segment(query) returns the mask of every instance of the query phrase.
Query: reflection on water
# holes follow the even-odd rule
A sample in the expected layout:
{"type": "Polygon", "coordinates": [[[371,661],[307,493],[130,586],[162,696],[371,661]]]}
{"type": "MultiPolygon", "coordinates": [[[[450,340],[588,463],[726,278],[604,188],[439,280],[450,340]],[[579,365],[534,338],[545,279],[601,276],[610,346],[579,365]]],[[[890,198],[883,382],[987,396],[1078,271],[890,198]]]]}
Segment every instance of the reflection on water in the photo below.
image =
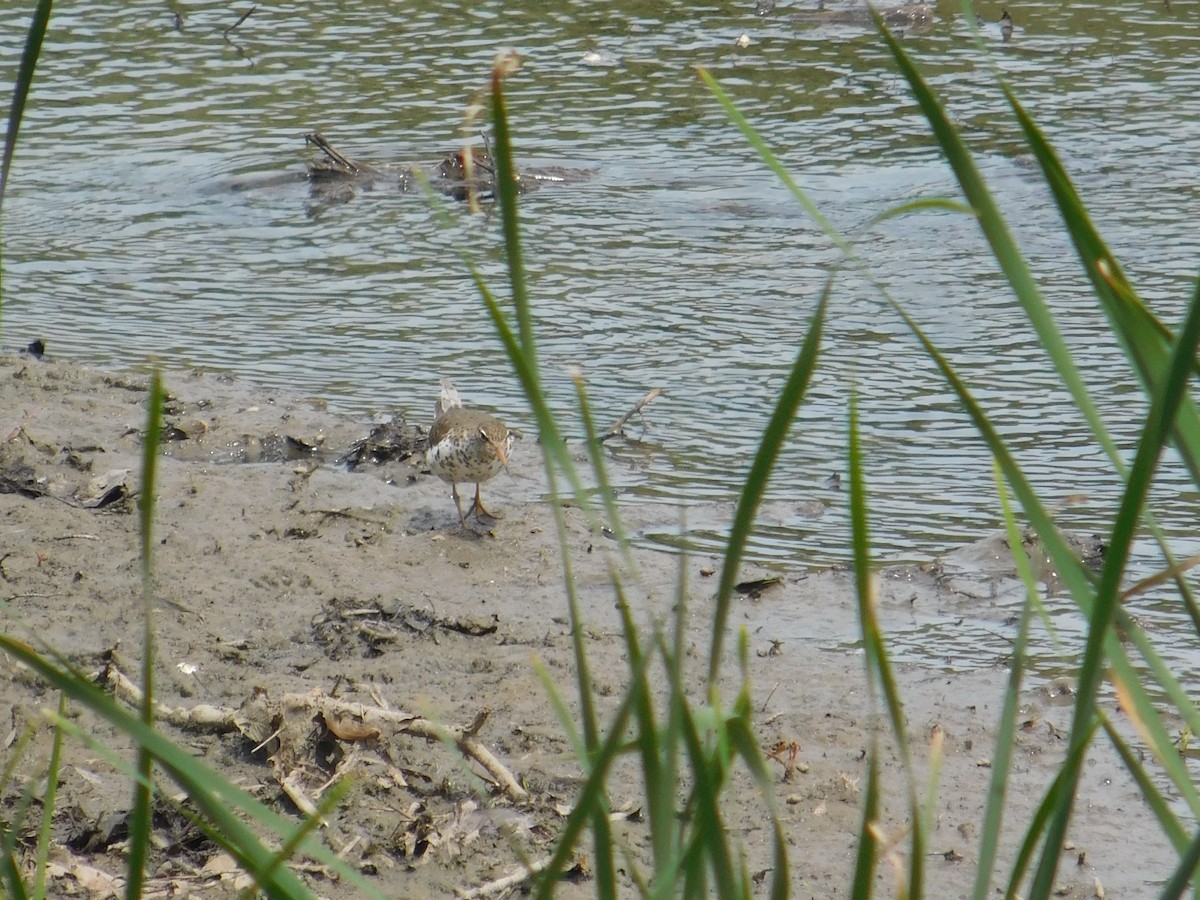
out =
{"type": "MultiPolygon", "coordinates": [[[[453,148],[498,47],[516,47],[527,62],[509,88],[519,156],[525,163],[597,169],[587,183],[533,194],[521,210],[551,401],[570,408],[569,366],[582,366],[600,419],[615,418],[654,385],[668,390],[646,413],[646,445],[622,448],[624,502],[714,505],[728,510],[837,254],[726,121],[691,69],[707,65],[830,218],[850,233],[893,204],[957,193],[918,113],[876,38],[865,29],[800,22],[796,3],[756,16],[755,6],[571,2],[557,7],[510,1],[375,8],[261,7],[226,36],[236,16],[222,3],[131,8],[114,2],[57,6],[18,153],[6,215],[4,343],[11,348],[41,335],[57,357],[110,366],[207,366],[320,395],[352,413],[430,409],[439,374],[452,376],[469,398],[529,430],[531,423],[458,251],[466,249],[497,288],[504,282],[495,221],[452,208],[453,230],[442,230],[427,202],[379,186],[327,204],[298,179],[233,191],[248,179],[303,171],[303,132],[321,130],[352,157],[397,162],[434,160],[453,148]]],[[[1168,322],[1176,318],[1197,258],[1200,67],[1195,65],[1196,22],[1161,5],[1132,0],[1083,9],[1049,2],[1023,4],[1011,42],[990,22],[981,31],[991,55],[1062,151],[1100,225],[1148,299],[1168,322]]],[[[774,513],[761,527],[754,550],[760,558],[819,563],[847,558],[844,498],[826,480],[844,468],[848,396],[858,394],[870,477],[873,542],[882,557],[918,559],[979,536],[998,522],[989,458],[931,365],[862,277],[839,275],[821,365],[770,488],[774,513]]],[[[1063,510],[1065,524],[1094,532],[1112,511],[1117,486],[966,216],[930,211],[874,226],[860,240],[871,266],[962,371],[1050,502],[1085,493],[1091,502],[1063,510]]],[[[954,3],[940,2],[932,30],[905,39],[971,140],[1121,445],[1130,448],[1143,411],[1136,388],[1022,150],[1015,125],[954,3]]],[[[1177,468],[1168,467],[1154,500],[1182,552],[1194,552],[1194,496],[1177,468]]],[[[718,547],[728,520],[694,522],[693,543],[718,547]]],[[[666,546],[680,543],[676,513],[664,507],[665,526],[645,533],[666,546]]],[[[22,35],[11,27],[0,36],[9,79],[22,35]]]]}

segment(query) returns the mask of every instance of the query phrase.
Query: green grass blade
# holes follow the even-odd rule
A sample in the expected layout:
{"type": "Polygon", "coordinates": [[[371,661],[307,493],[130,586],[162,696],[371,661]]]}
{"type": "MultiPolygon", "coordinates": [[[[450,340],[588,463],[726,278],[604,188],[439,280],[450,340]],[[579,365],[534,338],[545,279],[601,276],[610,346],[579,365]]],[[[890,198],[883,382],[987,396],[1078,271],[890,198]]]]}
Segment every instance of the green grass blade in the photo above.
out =
{"type": "Polygon", "coordinates": [[[982,231],[1024,311],[1063,382],[1088,424],[1093,436],[1111,460],[1120,462],[1120,453],[1107,431],[1066,344],[1024,258],[974,163],[964,141],[947,116],[939,100],[925,82],[896,38],[876,16],[877,27],[914,95],[949,163],[970,206],[975,212],[982,231]]]}
{"type": "MultiPolygon", "coordinates": [[[[1198,287],[1172,352],[1164,385],[1153,397],[1108,544],[1088,630],[1085,652],[1079,672],[1067,765],[1063,767],[1069,795],[1074,793],[1084,753],[1074,753],[1093,731],[1096,707],[1096,695],[1104,673],[1106,644],[1116,618],[1122,596],[1121,585],[1141,516],[1162,451],[1174,429],[1193,369],[1197,347],[1200,343],[1200,291],[1198,287]]],[[[1060,846],[1065,837],[1072,807],[1069,800],[1055,812],[1048,831],[1046,848],[1034,882],[1034,892],[1051,889],[1056,872],[1060,846]]]]}
{"type": "Polygon", "coordinates": [[[1100,721],[1111,743],[1138,787],[1177,853],[1181,854],[1188,848],[1188,837],[1165,797],[1155,784],[1145,765],[1139,760],[1139,754],[1135,752],[1119,733],[1108,716],[1101,712],[1100,721]]]}
{"type": "Polygon", "coordinates": [[[21,876],[18,862],[13,851],[5,851],[0,859],[0,882],[6,886],[8,891],[6,895],[14,900],[27,900],[28,895],[21,876]]]}
{"type": "Polygon", "coordinates": [[[26,39],[14,87],[14,92],[8,119],[2,156],[0,156],[0,207],[2,207],[21,123],[50,17],[52,0],[38,0],[26,39]]]}
{"type": "MultiPolygon", "coordinates": [[[[152,579],[153,564],[152,559],[156,472],[163,404],[163,391],[160,373],[156,369],[152,374],[149,388],[146,429],[143,438],[142,477],[138,501],[141,560],[143,630],[142,665],[142,721],[149,727],[153,727],[154,713],[154,627],[153,623],[154,595],[152,579]]],[[[144,746],[139,748],[137,768],[142,777],[134,781],[134,797],[129,820],[129,840],[127,857],[126,900],[139,900],[145,879],[152,825],[152,800],[151,781],[153,758],[144,746]]]]}
{"type": "Polygon", "coordinates": [[[813,220],[848,258],[858,258],[853,246],[838,231],[794,180],[782,163],[757,133],[708,71],[702,67],[697,67],[696,71],[728,116],[745,136],[748,142],[759,154],[766,164],[813,220]]]}
{"type": "Polygon", "coordinates": [[[722,571],[712,616],[712,632],[709,662],[708,684],[710,693],[715,692],[723,654],[723,644],[735,586],[758,508],[765,494],[770,475],[816,368],[831,289],[827,285],[810,319],[805,339],[787,378],[763,435],[740,495],[724,557],[722,571]]]}
{"type": "Polygon", "coordinates": [[[503,86],[504,79],[517,68],[516,54],[504,54],[499,57],[493,67],[492,82],[492,94],[494,138],[495,190],[500,210],[512,297],[517,317],[522,349],[536,380],[538,376],[536,346],[518,220],[519,183],[513,153],[513,147],[503,86]]]}
{"type": "Polygon", "coordinates": [[[287,837],[260,872],[259,877],[263,879],[270,879],[288,863],[301,849],[311,834],[321,827],[326,816],[332,813],[349,792],[353,783],[349,778],[343,777],[326,791],[315,808],[287,837]]]}
{"type": "MultiPolygon", "coordinates": [[[[43,812],[37,847],[35,878],[33,893],[34,897],[39,899],[45,896],[46,869],[52,837],[53,822],[56,805],[57,789],[62,757],[63,732],[56,724],[54,733],[43,801],[43,812]]],[[[58,708],[58,719],[64,719],[67,711],[66,695],[60,693],[58,708]]]]}
{"type": "MultiPolygon", "coordinates": [[[[1118,263],[1092,223],[1083,204],[1055,152],[1009,88],[1003,85],[1004,93],[1014,111],[1054,198],[1087,277],[1121,344],[1134,366],[1148,395],[1155,393],[1164,377],[1171,338],[1169,332],[1144,305],[1125,276],[1118,263]]],[[[1189,399],[1188,414],[1180,417],[1175,434],[1177,445],[1194,481],[1200,485],[1200,415],[1189,399]]]]}
{"type": "Polygon", "coordinates": [[[987,801],[980,831],[980,845],[972,897],[976,900],[984,900],[991,893],[991,881],[1001,835],[1008,781],[1015,745],[1016,721],[1020,708],[1021,687],[1026,663],[1025,657],[1034,610],[1040,606],[1036,578],[1028,557],[1023,550],[1023,543],[999,465],[994,461],[993,470],[1009,547],[1026,595],[1019,620],[1017,634],[1011,653],[1011,668],[997,727],[994,756],[992,760],[987,801]]]}
{"type": "Polygon", "coordinates": [[[532,661],[533,668],[549,699],[551,708],[556,718],[562,726],[574,753],[581,762],[587,762],[589,758],[589,749],[575,724],[571,713],[554,678],[540,658],[534,657],[532,661]]]}
{"type": "Polygon", "coordinates": [[[872,735],[870,749],[868,753],[868,768],[854,871],[850,896],[855,900],[869,900],[873,891],[878,850],[878,844],[875,832],[875,825],[879,812],[880,795],[878,749],[876,736],[872,735]]]}
{"type": "Polygon", "coordinates": [[[865,663],[869,685],[877,685],[883,694],[885,706],[903,765],[908,786],[912,841],[908,892],[910,897],[919,898],[922,894],[927,826],[916,792],[906,721],[899,692],[875,609],[876,600],[874,581],[871,569],[865,469],[858,427],[857,396],[853,391],[850,398],[848,430],[848,465],[850,485],[849,505],[852,541],[853,565],[859,619],[863,634],[865,663]]]}
{"type": "MultiPolygon", "coordinates": [[[[20,800],[5,810],[6,815],[4,820],[0,820],[0,833],[3,839],[0,843],[0,875],[8,890],[8,894],[15,898],[24,898],[28,896],[28,889],[23,880],[17,848],[23,824],[26,820],[34,800],[33,787],[27,784],[21,794],[20,800]]],[[[31,732],[26,732],[26,736],[31,736],[31,732]]],[[[17,747],[18,752],[23,748],[17,747]]]]}
{"type": "MultiPolygon", "coordinates": [[[[20,834],[21,824],[32,801],[32,791],[27,787],[24,792],[23,809],[20,804],[7,810],[4,818],[0,820],[0,882],[7,890],[6,895],[23,900],[29,894],[22,879],[16,849],[20,834]]],[[[34,725],[28,724],[21,731],[13,746],[9,748],[3,771],[0,775],[0,790],[6,789],[12,784],[17,769],[34,735],[34,725]]]]}
{"type": "Polygon", "coordinates": [[[609,772],[616,759],[624,751],[624,734],[633,714],[633,697],[626,692],[611,721],[609,732],[594,755],[587,777],[579,796],[558,837],[555,850],[543,871],[536,880],[535,899],[549,900],[583,829],[591,822],[594,828],[599,828],[602,817],[607,831],[608,806],[605,794],[605,784],[609,772]]]}
{"type": "Polygon", "coordinates": [[[1050,895],[1046,894],[1039,895],[1035,894],[1021,895],[1019,889],[1038,846],[1048,827],[1049,821],[1055,810],[1070,800],[1065,787],[1065,780],[1060,769],[1034,813],[1026,832],[1012,868],[1008,885],[1005,890],[1005,900],[1044,900],[1050,895]]]}
{"type": "MultiPolygon", "coordinates": [[[[231,853],[246,873],[259,880],[259,885],[269,897],[290,898],[310,896],[308,891],[292,872],[281,870],[264,879],[261,874],[274,865],[274,854],[260,842],[259,833],[276,835],[285,840],[296,824],[261,804],[196,759],[187,751],[125,709],[91,683],[86,676],[56,665],[28,645],[5,634],[0,634],[0,649],[21,662],[47,683],[108,721],[138,745],[149,750],[157,766],[185,791],[200,811],[228,840],[231,853]],[[254,819],[255,827],[245,825],[240,814],[254,819]]],[[[338,858],[330,849],[313,840],[304,841],[303,853],[336,871],[338,876],[369,896],[378,896],[357,872],[338,858]]],[[[71,731],[70,722],[62,725],[71,731]]]]}
{"type": "Polygon", "coordinates": [[[1159,896],[1162,900],[1176,900],[1185,893],[1200,867],[1200,831],[1198,831],[1185,852],[1181,856],[1175,871],[1165,885],[1159,896]]]}
{"type": "Polygon", "coordinates": [[[689,714],[682,718],[685,749],[692,764],[693,784],[685,815],[690,815],[691,839],[684,856],[685,877],[694,887],[684,894],[694,893],[703,879],[700,872],[711,874],[719,897],[734,897],[740,894],[735,877],[734,864],[723,825],[718,799],[727,774],[729,758],[718,742],[710,751],[701,736],[696,716],[689,714]]]}
{"type": "Polygon", "coordinates": [[[741,716],[727,724],[731,746],[753,777],[770,812],[773,847],[773,872],[770,896],[776,900],[781,900],[788,896],[790,868],[786,840],[783,834],[780,819],[775,808],[775,793],[773,784],[754,733],[747,716],[741,716]]]}

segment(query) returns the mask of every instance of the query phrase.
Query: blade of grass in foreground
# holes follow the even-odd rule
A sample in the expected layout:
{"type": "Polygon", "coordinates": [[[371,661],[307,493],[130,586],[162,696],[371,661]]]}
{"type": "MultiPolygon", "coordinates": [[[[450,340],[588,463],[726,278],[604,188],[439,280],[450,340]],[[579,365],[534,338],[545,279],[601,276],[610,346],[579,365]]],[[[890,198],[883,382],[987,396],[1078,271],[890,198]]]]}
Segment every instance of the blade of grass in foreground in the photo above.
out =
{"type": "Polygon", "coordinates": [[[712,616],[708,682],[712,702],[716,702],[715,695],[722,661],[723,645],[736,582],[758,509],[765,495],[770,476],[799,407],[803,401],[817,365],[830,294],[830,286],[826,286],[809,321],[804,341],[792,366],[759,444],[739,498],[728,542],[723,556],[722,571],[712,616]]]}
{"type": "MultiPolygon", "coordinates": [[[[1093,287],[1143,385],[1151,399],[1163,389],[1171,335],[1143,305],[1097,232],[1055,153],[1009,89],[1003,87],[1041,167],[1093,287]]],[[[984,203],[987,214],[980,217],[986,233],[993,232],[993,248],[1016,290],[1019,281],[997,247],[1011,240],[1005,230],[995,228],[998,215],[962,144],[937,101],[895,41],[885,34],[959,177],[961,186],[974,202],[984,203]]],[[[1200,796],[1186,767],[1172,750],[1160,719],[1139,675],[1131,669],[1123,648],[1114,640],[1106,650],[1114,665],[1114,676],[1134,703],[1151,749],[1193,811],[1200,816],[1200,796]]],[[[1195,705],[1137,625],[1123,616],[1122,627],[1178,711],[1194,730],[1200,725],[1195,705]]],[[[1200,484],[1200,415],[1190,397],[1181,399],[1182,410],[1173,422],[1175,443],[1195,481],[1200,484]]],[[[1139,510],[1158,543],[1170,569],[1178,570],[1164,535],[1144,505],[1139,510]]],[[[1176,587],[1194,622],[1200,620],[1200,614],[1190,588],[1181,575],[1175,578],[1176,587]]],[[[1128,482],[1131,473],[1122,456],[1109,452],[1115,470],[1128,482]]],[[[1075,596],[1085,614],[1092,615],[1091,596],[1075,596]]],[[[1093,425],[1093,434],[1106,449],[1110,446],[1102,430],[1093,425]]],[[[1028,310],[1030,302],[1042,303],[1040,296],[1024,297],[1028,310]]],[[[1044,542],[1048,532],[1034,524],[1044,542]]],[[[1017,256],[1018,276],[1024,272],[1023,263],[1017,256]]],[[[1120,527],[1133,528],[1137,523],[1126,521],[1120,527]]]]}
{"type": "MultiPolygon", "coordinates": [[[[147,727],[154,728],[154,648],[152,558],[155,485],[163,403],[163,391],[160,372],[156,369],[152,374],[148,392],[147,421],[143,442],[141,487],[138,500],[141,559],[143,634],[142,661],[142,699],[141,718],[147,727]]],[[[138,900],[141,896],[148,860],[151,826],[152,798],[151,783],[153,760],[145,746],[138,748],[137,770],[141,777],[134,782],[134,799],[129,821],[129,848],[127,856],[126,900],[138,900]]]]}
{"type": "MultiPolygon", "coordinates": [[[[0,208],[2,208],[20,127],[51,12],[52,0],[38,0],[26,39],[16,81],[6,129],[3,150],[0,156],[0,208]]],[[[2,283],[3,267],[0,263],[0,326],[2,326],[3,296],[2,283]]]]}
{"type": "MultiPolygon", "coordinates": [[[[138,745],[146,747],[154,759],[189,795],[203,814],[227,836],[235,849],[233,854],[243,869],[253,877],[270,865],[273,855],[260,841],[257,833],[234,814],[235,809],[257,818],[260,825],[279,835],[290,832],[291,823],[263,806],[210,770],[190,754],[93,685],[86,676],[55,664],[26,644],[5,634],[0,634],[0,649],[32,670],[38,677],[108,721],[138,745]]],[[[298,878],[286,869],[258,884],[272,898],[290,898],[311,896],[298,878]]],[[[306,845],[304,851],[315,858],[344,870],[332,852],[317,845],[306,845]]]]}
{"type": "MultiPolygon", "coordinates": [[[[23,900],[28,894],[21,869],[17,848],[28,813],[34,801],[34,788],[28,781],[21,792],[20,800],[6,807],[4,817],[0,822],[0,884],[5,885],[10,896],[23,900]]],[[[5,787],[11,784],[14,774],[27,750],[34,733],[32,726],[26,726],[11,749],[0,784],[5,787]]]]}
{"type": "Polygon", "coordinates": [[[987,801],[980,831],[980,847],[973,892],[974,900],[985,900],[991,889],[991,883],[1003,822],[1007,786],[1015,745],[1016,721],[1020,706],[1021,687],[1026,665],[1025,657],[1034,610],[1040,603],[1035,575],[1027,555],[1023,550],[1023,543],[999,464],[993,460],[993,473],[1012,557],[1025,590],[1025,598],[1019,619],[1017,633],[1010,655],[1011,662],[1008,682],[998,722],[987,801]]]}
{"type": "Polygon", "coordinates": [[[911,89],[949,163],[970,206],[975,212],[982,231],[1043,347],[1055,366],[1061,380],[1087,421],[1093,435],[1115,465],[1122,465],[1119,450],[1109,435],[1085,385],[1084,381],[1023,256],[961,137],[945,113],[938,99],[928,87],[896,38],[873,10],[878,29],[911,89]]]}
{"type": "MultiPolygon", "coordinates": [[[[1171,338],[1169,333],[1145,306],[1126,278],[1118,263],[1092,223],[1083,204],[1053,149],[1009,88],[1002,84],[1005,95],[1014,111],[1053,195],[1086,275],[1127,356],[1133,364],[1149,397],[1154,395],[1164,378],[1171,338]]],[[[1186,402],[1187,412],[1178,418],[1174,435],[1176,445],[1195,482],[1200,485],[1200,415],[1189,398],[1186,402]]]]}
{"type": "Polygon", "coordinates": [[[1096,595],[1096,602],[1089,625],[1086,648],[1079,672],[1066,774],[1069,800],[1056,810],[1048,830],[1044,853],[1033,883],[1033,896],[1052,889],[1058,861],[1071,813],[1073,795],[1083,761],[1082,754],[1072,753],[1090,733],[1095,721],[1096,694],[1104,674],[1105,644],[1116,619],[1122,594],[1121,587],[1131,549],[1161,454],[1171,435],[1185,397],[1200,339],[1200,290],[1199,286],[1172,351],[1165,382],[1154,395],[1107,548],[1096,595]]]}
{"type": "Polygon", "coordinates": [[[867,781],[864,791],[864,798],[852,887],[850,896],[856,900],[869,900],[875,880],[875,867],[878,856],[878,842],[875,835],[875,824],[879,809],[880,790],[879,781],[879,755],[877,735],[872,734],[868,754],[868,764],[867,781]]]}
{"type": "MultiPolygon", "coordinates": [[[[45,896],[46,869],[52,837],[53,821],[56,805],[57,790],[62,756],[63,729],[55,725],[50,761],[48,768],[45,793],[42,800],[43,814],[38,840],[35,873],[34,896],[40,898],[45,896]]],[[[65,718],[67,710],[66,695],[60,693],[58,708],[58,719],[65,718]]]]}
{"type": "Polygon", "coordinates": [[[875,685],[882,691],[891,726],[906,775],[911,822],[912,846],[910,861],[908,896],[918,898],[922,896],[927,825],[917,798],[906,722],[898,689],[876,613],[876,601],[874,579],[871,569],[864,462],[858,428],[857,395],[852,392],[849,406],[848,466],[850,481],[850,514],[855,585],[859,620],[862,629],[866,671],[873,698],[875,685]]]}
{"type": "Polygon", "coordinates": [[[14,89],[13,99],[10,108],[2,156],[0,156],[0,207],[1,209],[21,123],[50,17],[52,0],[38,0],[26,39],[14,89]]]}
{"type": "MultiPolygon", "coordinates": [[[[722,573],[714,608],[709,666],[709,691],[715,693],[717,677],[720,670],[724,636],[739,568],[752,530],[757,510],[764,496],[771,472],[810,382],[817,363],[832,284],[832,278],[827,283],[808,325],[807,333],[764,432],[740,495],[724,557],[722,573]]],[[[733,104],[707,70],[697,67],[698,75],[710,89],[727,114],[797,199],[845,254],[853,256],[854,250],[799,188],[779,161],[733,104]]]]}
{"type": "MultiPolygon", "coordinates": [[[[1073,365],[1065,354],[1060,357],[1051,341],[1058,339],[1039,296],[1021,290],[1028,273],[1012,242],[963,145],[935,98],[895,40],[883,29],[883,34],[932,126],[964,190],[980,214],[980,220],[997,256],[1022,301],[1068,386],[1073,375],[1073,365]],[[1038,327],[1042,315],[1049,328],[1038,327]],[[1026,301],[1037,300],[1036,306],[1026,301]]],[[[1105,631],[1111,624],[1118,600],[1103,593],[1116,583],[1111,580],[1100,588],[1098,599],[1088,591],[1072,593],[1095,624],[1102,627],[1091,635],[1097,643],[1089,646],[1096,652],[1102,643],[1114,665],[1117,677],[1131,684],[1136,683],[1136,673],[1131,672],[1123,650],[1105,631]]],[[[1125,505],[1114,526],[1113,536],[1122,545],[1130,538],[1144,508],[1144,498],[1135,500],[1135,495],[1144,494],[1143,486],[1125,490],[1129,503],[1125,505]]],[[[1044,890],[1052,879],[1051,853],[1065,826],[1065,818],[1070,813],[1059,807],[1054,818],[1036,884],[1044,890]]],[[[1093,427],[1094,436],[1106,448],[1119,471],[1125,472],[1123,461],[1111,452],[1111,444],[1099,423],[1088,411],[1089,405],[1085,395],[1078,394],[1077,399],[1093,427]]],[[[1109,577],[1118,579],[1124,565],[1123,554],[1119,553],[1105,563],[1119,568],[1109,570],[1109,577]]],[[[1082,686],[1092,688],[1098,683],[1100,672],[1094,669],[1083,673],[1082,686]]],[[[1115,270],[1104,264],[1110,257],[1100,258],[1099,275],[1116,283],[1115,270]]],[[[1145,334],[1138,339],[1139,352],[1152,352],[1155,344],[1145,334]]],[[[1128,480],[1147,484],[1148,472],[1137,473],[1136,469],[1128,473],[1128,480]]],[[[1176,783],[1183,793],[1194,796],[1194,786],[1186,779],[1176,783]]],[[[1082,690],[1076,701],[1090,708],[1095,698],[1085,698],[1082,690]]],[[[1034,523],[1044,542],[1051,534],[1050,530],[1034,523]]],[[[1152,467],[1157,458],[1157,450],[1143,457],[1152,467]]],[[[1084,656],[1086,660],[1099,666],[1099,657],[1084,656]]],[[[1148,703],[1144,713],[1148,719],[1154,716],[1148,703]]],[[[1031,514],[1030,504],[1023,495],[1022,503],[1031,514]]],[[[1187,365],[1194,368],[1194,358],[1188,357],[1187,365]]],[[[1046,543],[1052,554],[1060,549],[1046,543]]],[[[1070,760],[1080,760],[1081,754],[1070,755],[1070,760]]],[[[1077,211],[1065,211],[1069,218],[1077,211]]],[[[1156,395],[1152,400],[1152,406],[1159,401],[1156,395]]],[[[1188,419],[1194,416],[1189,405],[1188,419]]],[[[1069,809],[1070,799],[1068,795],[1065,806],[1069,809]]],[[[1077,738],[1083,731],[1076,729],[1077,738]]]]}

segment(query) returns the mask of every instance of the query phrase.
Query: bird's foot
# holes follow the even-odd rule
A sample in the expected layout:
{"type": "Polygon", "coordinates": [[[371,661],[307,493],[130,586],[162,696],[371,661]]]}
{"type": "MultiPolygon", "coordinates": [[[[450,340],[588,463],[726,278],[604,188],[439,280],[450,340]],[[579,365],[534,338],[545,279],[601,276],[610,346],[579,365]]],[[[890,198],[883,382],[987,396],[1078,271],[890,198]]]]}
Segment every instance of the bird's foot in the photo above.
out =
{"type": "Polygon", "coordinates": [[[497,521],[503,518],[503,514],[494,513],[487,510],[479,501],[472,505],[471,513],[477,520],[481,522],[485,519],[492,521],[497,521]]]}

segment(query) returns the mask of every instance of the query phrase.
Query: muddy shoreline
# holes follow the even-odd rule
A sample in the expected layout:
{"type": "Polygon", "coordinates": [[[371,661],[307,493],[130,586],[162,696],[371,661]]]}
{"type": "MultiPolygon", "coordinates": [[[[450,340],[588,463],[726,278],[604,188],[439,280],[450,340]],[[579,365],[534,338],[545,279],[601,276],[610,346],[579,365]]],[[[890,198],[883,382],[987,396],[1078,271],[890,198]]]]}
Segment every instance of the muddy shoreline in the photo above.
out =
{"type": "MultiPolygon", "coordinates": [[[[424,472],[419,458],[349,471],[329,463],[370,431],[371,423],[333,415],[319,399],[291,397],[214,374],[166,372],[167,419],[181,433],[165,445],[158,476],[154,569],[159,699],[169,707],[239,709],[253,697],[323,696],[411,714],[451,727],[481,722],[477,738],[515,777],[528,797],[476,796],[464,765],[440,745],[412,735],[326,737],[318,747],[299,734],[293,767],[313,790],[331,766],[356,754],[356,785],[327,828],[326,839],[388,896],[448,897],[517,870],[521,853],[536,860],[549,853],[581,774],[533,667],[538,659],[568,698],[576,697],[558,543],[541,482],[536,442],[527,438],[514,455],[512,475],[487,484],[484,496],[506,516],[487,533],[461,534],[446,485],[424,472]]],[[[7,632],[45,640],[86,672],[138,671],[141,618],[136,494],[149,379],[140,374],[95,372],[62,361],[0,356],[0,581],[7,632]]],[[[846,893],[854,857],[866,749],[881,726],[873,714],[858,652],[852,581],[838,570],[748,570],[744,575],[781,574],[781,583],[757,599],[740,599],[733,623],[748,629],[759,736],[764,747],[799,743],[796,769],[775,766],[777,797],[790,847],[794,897],[836,897],[846,893]],[[814,638],[775,643],[773,629],[784,619],[814,638]],[[830,633],[846,649],[829,650],[830,633]]],[[[944,738],[938,823],[930,837],[928,896],[960,897],[970,890],[993,749],[992,722],[1001,705],[1007,671],[1000,660],[961,671],[902,665],[900,676],[920,778],[928,772],[930,735],[944,738]]],[[[1067,897],[1144,897],[1174,858],[1118,761],[1105,746],[1092,750],[1059,878],[1067,897]]],[[[94,751],[69,743],[59,791],[50,876],[55,896],[107,896],[120,889],[124,817],[132,791],[94,751]]],[[[614,705],[623,687],[623,650],[604,564],[610,543],[567,510],[574,579],[588,611],[589,643],[598,694],[614,705]]],[[[1006,820],[1024,824],[1061,759],[1070,709],[1052,684],[1028,689],[1006,820]]],[[[242,885],[212,846],[163,814],[153,890],[178,896],[233,896],[242,885]]],[[[298,799],[283,791],[276,764],[241,731],[195,729],[184,722],[163,729],[251,793],[291,815],[298,799]]],[[[36,732],[17,770],[26,779],[44,769],[51,733],[42,715],[58,698],[12,660],[0,657],[0,710],[11,722],[5,754],[31,722],[36,732]]],[[[966,610],[979,603],[934,571],[909,567],[880,573],[880,606],[884,624],[919,607],[966,610]]],[[[639,548],[639,614],[646,623],[670,609],[681,562],[676,556],[639,548]]],[[[770,866],[760,801],[746,778],[737,779],[726,825],[745,843],[752,871],[770,866]]],[[[714,589],[710,559],[687,560],[692,643],[701,657],[709,639],[702,615],[714,589]]],[[[890,791],[880,825],[907,852],[899,757],[887,748],[883,775],[890,791]]],[[[613,780],[613,807],[636,810],[640,778],[627,766],[613,780]]],[[[634,815],[618,827],[635,859],[648,848],[647,827],[634,815]]],[[[123,740],[85,711],[75,710],[75,722],[128,756],[123,740]]],[[[356,892],[314,870],[306,874],[316,895],[338,899],[356,892]]],[[[586,876],[562,886],[561,896],[592,896],[586,876]]],[[[993,589],[989,615],[1004,621],[1008,594],[993,589]]],[[[879,870],[881,892],[892,894],[893,871],[886,861],[879,870]]],[[[11,784],[1,800],[11,812],[17,793],[11,784]]],[[[423,425],[423,410],[411,409],[396,411],[423,425]]],[[[1001,859],[1016,852],[1011,831],[1001,859]]]]}

